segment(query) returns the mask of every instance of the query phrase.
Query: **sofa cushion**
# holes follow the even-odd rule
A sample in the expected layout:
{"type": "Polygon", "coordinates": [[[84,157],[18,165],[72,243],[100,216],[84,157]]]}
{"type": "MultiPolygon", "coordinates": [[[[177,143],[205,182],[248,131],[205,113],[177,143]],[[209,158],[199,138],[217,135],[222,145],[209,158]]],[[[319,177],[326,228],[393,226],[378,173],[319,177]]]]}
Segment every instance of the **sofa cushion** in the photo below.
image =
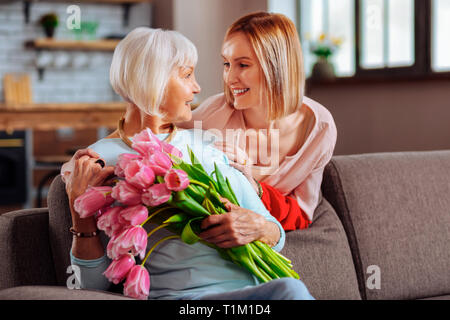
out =
{"type": "Polygon", "coordinates": [[[326,168],[324,174],[323,193],[336,210],[343,224],[348,236],[354,257],[362,297],[369,299],[416,299],[441,296],[450,293],[450,251],[448,247],[450,240],[450,151],[435,151],[431,152],[416,152],[373,154],[334,157],[326,168]]]}
{"type": "Polygon", "coordinates": [[[356,274],[348,242],[342,225],[333,209],[326,199],[322,200],[315,211],[313,221],[309,228],[302,230],[291,231],[286,234],[286,243],[282,253],[291,260],[294,268],[300,276],[301,280],[305,283],[313,297],[317,299],[361,299],[358,289],[356,274]]]}
{"type": "Polygon", "coordinates": [[[83,289],[79,290],[75,289],[70,289],[60,286],[21,286],[0,290],[0,300],[135,300],[118,294],[94,290],[87,290],[83,289]]]}

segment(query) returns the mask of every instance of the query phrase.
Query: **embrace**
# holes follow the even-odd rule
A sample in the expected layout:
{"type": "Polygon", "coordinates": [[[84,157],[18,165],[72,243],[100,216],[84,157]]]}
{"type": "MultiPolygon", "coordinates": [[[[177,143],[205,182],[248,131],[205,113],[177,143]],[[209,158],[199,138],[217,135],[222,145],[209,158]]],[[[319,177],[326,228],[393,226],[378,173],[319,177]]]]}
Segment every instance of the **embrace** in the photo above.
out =
{"type": "MultiPolygon", "coordinates": [[[[95,217],[81,218],[74,206],[74,201],[90,186],[104,185],[111,177],[120,154],[134,152],[130,147],[134,136],[147,127],[161,140],[169,143],[181,151],[187,160],[190,146],[207,172],[212,173],[215,163],[229,180],[240,206],[227,204],[227,213],[207,217],[201,222],[202,231],[199,235],[203,240],[222,248],[238,247],[259,239],[279,252],[284,246],[285,231],[306,228],[313,222],[313,213],[318,203],[323,170],[332,155],[336,139],[336,130],[332,116],[323,106],[304,96],[304,76],[301,46],[294,23],[281,14],[254,13],[241,18],[229,27],[222,45],[224,93],[208,98],[192,112],[190,104],[201,89],[195,78],[198,51],[191,42],[178,32],[140,27],[130,32],[115,49],[110,71],[110,80],[113,88],[129,105],[116,131],[83,150],[79,150],[61,170],[71,207],[74,236],[70,255],[73,264],[80,266],[82,287],[107,290],[110,284],[103,274],[110,262],[98,234],[95,217]],[[202,129],[214,129],[223,138],[227,129],[250,131],[256,135],[255,143],[247,143],[248,134],[241,134],[231,140],[204,139],[208,135],[198,135],[193,128],[196,121],[202,121],[202,129]],[[262,158],[258,148],[276,143],[278,151],[275,164],[262,158]],[[278,138],[273,140],[272,132],[276,132],[278,138]]],[[[281,278],[262,284],[246,270],[220,257],[216,250],[200,243],[188,245],[176,238],[157,246],[145,266],[151,276],[150,299],[222,299],[235,300],[258,299],[313,299],[303,281],[291,278],[281,278]]],[[[161,229],[156,235],[156,240],[168,235],[161,229]]]]}

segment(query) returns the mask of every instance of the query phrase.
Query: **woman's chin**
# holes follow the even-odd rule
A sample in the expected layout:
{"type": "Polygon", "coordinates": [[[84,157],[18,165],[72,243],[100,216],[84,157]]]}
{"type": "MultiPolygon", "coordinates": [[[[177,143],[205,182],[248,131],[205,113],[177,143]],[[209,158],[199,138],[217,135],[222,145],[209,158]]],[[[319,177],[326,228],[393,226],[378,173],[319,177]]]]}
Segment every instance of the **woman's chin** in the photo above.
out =
{"type": "Polygon", "coordinates": [[[178,115],[178,116],[174,122],[176,123],[180,122],[184,122],[189,121],[192,119],[192,111],[190,110],[182,114],[178,115]]]}

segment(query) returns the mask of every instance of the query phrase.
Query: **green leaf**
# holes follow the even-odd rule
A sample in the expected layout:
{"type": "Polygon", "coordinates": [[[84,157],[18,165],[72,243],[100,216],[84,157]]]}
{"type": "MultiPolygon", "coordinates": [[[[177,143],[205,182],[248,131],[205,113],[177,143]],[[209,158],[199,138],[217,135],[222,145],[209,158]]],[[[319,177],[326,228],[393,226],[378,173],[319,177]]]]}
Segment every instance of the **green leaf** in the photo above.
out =
{"type": "Polygon", "coordinates": [[[215,170],[214,170],[217,180],[218,188],[217,188],[221,196],[225,197],[226,198],[236,205],[240,205],[239,204],[233,192],[229,183],[228,179],[225,179],[221,172],[216,163],[214,163],[215,170]]]}
{"type": "Polygon", "coordinates": [[[232,201],[234,204],[239,206],[239,203],[235,194],[227,177],[226,179],[226,183],[228,187],[230,193],[233,199],[233,201],[232,201]]]}
{"type": "Polygon", "coordinates": [[[211,201],[208,197],[205,197],[202,203],[202,206],[212,214],[219,214],[219,213],[211,201]]]}
{"type": "Polygon", "coordinates": [[[187,144],[187,148],[191,162],[192,165],[200,170],[204,173],[207,174],[206,170],[203,167],[201,163],[196,157],[194,153],[191,148],[187,144]]]}
{"type": "Polygon", "coordinates": [[[202,239],[201,238],[197,236],[193,229],[193,223],[196,221],[203,219],[204,218],[194,218],[190,220],[189,221],[185,226],[181,234],[181,238],[184,243],[192,245],[202,239]]]}
{"type": "Polygon", "coordinates": [[[184,222],[190,218],[186,215],[187,214],[186,213],[181,213],[183,212],[172,215],[170,218],[169,218],[164,221],[163,224],[170,223],[180,223],[184,222]]]}
{"type": "Polygon", "coordinates": [[[183,191],[177,191],[173,196],[167,203],[172,206],[178,208],[191,215],[203,217],[211,215],[207,210],[194,200],[187,194],[183,191]]]}

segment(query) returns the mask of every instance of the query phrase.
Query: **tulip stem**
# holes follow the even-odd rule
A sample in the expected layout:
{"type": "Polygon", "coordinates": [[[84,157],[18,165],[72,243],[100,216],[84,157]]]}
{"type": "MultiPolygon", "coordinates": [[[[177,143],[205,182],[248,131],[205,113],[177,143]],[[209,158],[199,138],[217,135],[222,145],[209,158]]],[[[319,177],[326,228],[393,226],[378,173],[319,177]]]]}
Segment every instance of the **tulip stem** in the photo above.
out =
{"type": "Polygon", "coordinates": [[[191,178],[190,183],[196,185],[203,187],[206,191],[209,188],[208,185],[205,184],[199,181],[192,179],[191,178]]]}
{"type": "Polygon", "coordinates": [[[147,234],[147,237],[149,237],[154,233],[159,230],[169,225],[169,223],[164,223],[166,224],[162,224],[157,227],[156,227],[147,234]]]}
{"type": "Polygon", "coordinates": [[[156,242],[148,252],[145,257],[142,263],[141,262],[141,266],[144,266],[145,263],[148,258],[154,249],[161,243],[167,240],[178,238],[180,238],[180,236],[176,235],[171,235],[173,236],[168,236],[159,240],[160,241],[156,242]]]}
{"type": "Polygon", "coordinates": [[[159,213],[169,209],[173,209],[170,207],[164,207],[162,208],[157,210],[153,213],[142,223],[141,222],[141,226],[143,226],[151,219],[156,215],[159,213]]]}

